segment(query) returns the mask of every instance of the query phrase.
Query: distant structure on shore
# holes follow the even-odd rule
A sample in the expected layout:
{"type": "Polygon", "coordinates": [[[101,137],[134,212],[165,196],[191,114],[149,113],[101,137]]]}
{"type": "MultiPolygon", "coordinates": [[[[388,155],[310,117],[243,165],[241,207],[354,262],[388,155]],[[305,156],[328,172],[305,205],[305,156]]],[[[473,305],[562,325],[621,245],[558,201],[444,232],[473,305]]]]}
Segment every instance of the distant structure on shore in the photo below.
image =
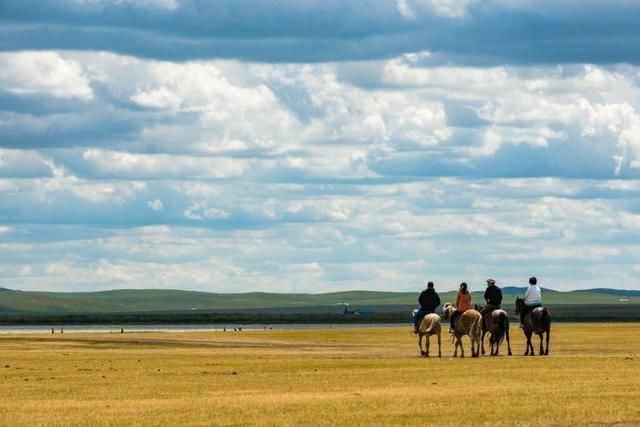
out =
{"type": "Polygon", "coordinates": [[[349,310],[349,308],[350,304],[345,302],[340,302],[335,304],[337,305],[335,306],[342,306],[344,307],[343,311],[343,315],[357,315],[361,314],[357,311],[355,310],[349,310]]]}

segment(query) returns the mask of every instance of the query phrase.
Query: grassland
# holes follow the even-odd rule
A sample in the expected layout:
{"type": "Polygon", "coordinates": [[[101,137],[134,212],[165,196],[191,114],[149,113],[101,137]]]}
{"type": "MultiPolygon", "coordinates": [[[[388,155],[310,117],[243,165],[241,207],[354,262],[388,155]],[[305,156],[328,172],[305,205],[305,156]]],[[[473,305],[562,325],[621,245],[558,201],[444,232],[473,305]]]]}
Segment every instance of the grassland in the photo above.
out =
{"type": "Polygon", "coordinates": [[[517,357],[451,359],[452,344],[445,342],[442,359],[418,357],[416,341],[406,328],[382,328],[192,333],[17,335],[0,335],[0,424],[9,426],[32,425],[70,426],[75,425],[394,425],[410,424],[466,425],[639,425],[640,419],[640,324],[563,324],[554,326],[550,357],[521,357],[525,344],[519,330],[513,330],[513,347],[517,357]]]}

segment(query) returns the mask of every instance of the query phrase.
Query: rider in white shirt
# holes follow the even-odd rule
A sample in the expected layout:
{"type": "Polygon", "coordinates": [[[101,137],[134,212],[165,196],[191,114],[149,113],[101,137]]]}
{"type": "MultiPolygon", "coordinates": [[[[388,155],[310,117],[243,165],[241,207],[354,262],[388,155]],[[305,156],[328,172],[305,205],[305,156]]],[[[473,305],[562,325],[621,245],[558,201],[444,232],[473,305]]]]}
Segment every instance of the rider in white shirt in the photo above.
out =
{"type": "Polygon", "coordinates": [[[526,309],[521,311],[520,316],[520,328],[524,327],[524,319],[527,313],[536,308],[542,306],[542,301],[541,288],[538,286],[536,277],[531,277],[529,280],[529,286],[526,292],[525,291],[524,301],[526,305],[526,309]]]}

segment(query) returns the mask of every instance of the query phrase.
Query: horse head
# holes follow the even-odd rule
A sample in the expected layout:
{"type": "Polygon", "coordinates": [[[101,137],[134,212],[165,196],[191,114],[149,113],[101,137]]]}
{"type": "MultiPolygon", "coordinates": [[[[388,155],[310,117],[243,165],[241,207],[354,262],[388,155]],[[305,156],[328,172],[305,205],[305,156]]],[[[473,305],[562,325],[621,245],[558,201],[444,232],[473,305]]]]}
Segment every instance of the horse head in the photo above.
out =
{"type": "Polygon", "coordinates": [[[520,311],[524,305],[524,299],[522,298],[516,297],[515,304],[515,314],[520,314],[520,311]]]}
{"type": "Polygon", "coordinates": [[[450,315],[455,311],[455,306],[449,303],[446,303],[443,307],[443,317],[445,320],[449,319],[450,315]]]}

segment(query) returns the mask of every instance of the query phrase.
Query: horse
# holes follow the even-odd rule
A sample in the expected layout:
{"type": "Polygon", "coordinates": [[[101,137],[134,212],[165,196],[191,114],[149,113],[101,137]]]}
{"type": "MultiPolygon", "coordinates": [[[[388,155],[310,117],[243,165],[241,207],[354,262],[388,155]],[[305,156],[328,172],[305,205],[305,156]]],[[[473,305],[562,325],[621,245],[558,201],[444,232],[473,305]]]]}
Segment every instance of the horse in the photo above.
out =
{"type": "MultiPolygon", "coordinates": [[[[441,357],[441,320],[439,314],[431,313],[424,316],[419,323],[418,332],[418,344],[421,356],[425,357],[429,357],[430,341],[430,336],[437,335],[438,341],[438,357],[441,357]],[[425,350],[423,350],[422,343],[423,337],[426,337],[425,344],[425,350]]],[[[414,310],[414,316],[416,310],[414,310]]]]}
{"type": "Polygon", "coordinates": [[[490,342],[491,347],[489,352],[493,356],[497,356],[499,353],[499,347],[506,337],[508,351],[508,355],[511,356],[512,352],[510,346],[510,341],[509,330],[510,324],[508,316],[505,310],[497,309],[484,318],[484,326],[481,337],[482,349],[482,354],[485,355],[484,343],[484,339],[487,332],[491,333],[490,342]]]}
{"type": "MultiPolygon", "coordinates": [[[[506,337],[508,349],[508,355],[512,355],[510,344],[509,326],[510,324],[508,315],[506,311],[501,309],[496,309],[491,312],[484,315],[482,321],[482,332],[480,340],[481,344],[481,352],[483,356],[486,353],[484,345],[484,340],[487,333],[491,333],[490,342],[490,354],[496,357],[499,353],[499,347],[506,337]]],[[[480,312],[483,310],[476,304],[475,309],[480,312]]]]}
{"type": "MultiPolygon", "coordinates": [[[[527,339],[527,344],[525,356],[529,355],[534,356],[534,348],[531,341],[532,334],[537,334],[540,338],[540,356],[549,355],[549,346],[551,323],[551,317],[547,309],[543,307],[537,307],[527,313],[524,319],[524,326],[523,331],[527,339]],[[543,336],[546,332],[546,350],[544,349],[543,342],[543,336]]],[[[515,313],[520,314],[526,306],[523,298],[516,298],[515,307],[515,313]]]]}
{"type": "MultiPolygon", "coordinates": [[[[458,347],[461,349],[461,357],[464,357],[464,349],[462,343],[462,336],[467,335],[470,337],[472,352],[472,357],[479,357],[480,353],[480,340],[482,317],[480,313],[472,308],[464,312],[456,321],[454,331],[455,345],[455,349],[453,357],[457,357],[458,347]]],[[[443,311],[444,319],[449,319],[456,309],[452,304],[448,303],[444,305],[443,311]]]]}

